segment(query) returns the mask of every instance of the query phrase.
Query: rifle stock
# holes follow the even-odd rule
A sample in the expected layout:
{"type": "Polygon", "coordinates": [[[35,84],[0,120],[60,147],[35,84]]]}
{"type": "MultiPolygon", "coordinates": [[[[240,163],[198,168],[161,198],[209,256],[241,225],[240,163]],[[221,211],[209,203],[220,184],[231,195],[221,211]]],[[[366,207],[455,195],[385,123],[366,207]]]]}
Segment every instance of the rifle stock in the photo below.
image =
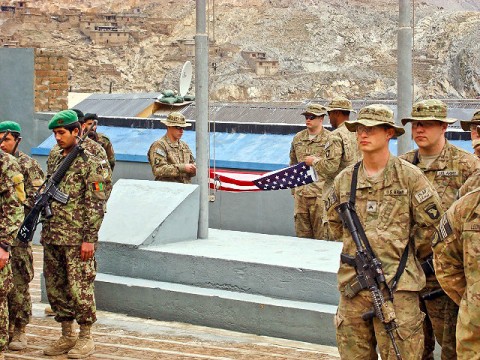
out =
{"type": "Polygon", "coordinates": [[[354,209],[349,202],[337,205],[336,210],[340,217],[344,226],[348,229],[357,248],[355,257],[354,258],[346,254],[342,254],[342,261],[355,267],[357,274],[357,278],[359,283],[363,284],[364,288],[369,290],[372,296],[373,305],[373,309],[362,315],[362,319],[366,321],[370,320],[376,316],[383,324],[393,346],[397,359],[402,360],[402,358],[394,337],[394,331],[397,327],[395,313],[392,301],[385,299],[382,292],[382,287],[388,288],[381,264],[381,263],[375,256],[362,242],[359,234],[359,230],[355,224],[354,217],[357,216],[354,209]]]}

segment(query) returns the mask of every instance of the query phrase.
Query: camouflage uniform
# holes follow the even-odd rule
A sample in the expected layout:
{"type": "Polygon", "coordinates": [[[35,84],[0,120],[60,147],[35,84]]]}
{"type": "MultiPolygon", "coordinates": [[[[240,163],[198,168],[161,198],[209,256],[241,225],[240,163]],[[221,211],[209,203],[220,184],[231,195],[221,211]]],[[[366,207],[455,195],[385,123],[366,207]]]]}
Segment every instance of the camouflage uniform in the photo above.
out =
{"type": "MultiPolygon", "coordinates": [[[[16,239],[12,242],[11,263],[13,275],[13,282],[14,286],[8,297],[9,314],[10,324],[18,328],[28,324],[32,313],[31,299],[29,289],[29,283],[33,280],[34,274],[32,249],[30,243],[26,244],[16,239]]],[[[44,181],[44,174],[40,166],[37,161],[22,152],[17,152],[16,158],[24,178],[24,187],[26,195],[26,200],[24,204],[24,211],[26,216],[34,204],[35,194],[44,181]]]]}
{"type": "MultiPolygon", "coordinates": [[[[349,131],[343,122],[337,129],[330,133],[330,139],[325,145],[325,156],[317,159],[313,162],[313,166],[320,177],[324,179],[323,195],[322,200],[324,202],[333,185],[333,181],[336,175],[348,166],[356,163],[361,158],[361,154],[358,149],[356,133],[349,131]]],[[[323,219],[325,234],[324,233],[326,239],[332,238],[328,234],[327,218],[325,213],[323,219]]]]}
{"type": "MultiPolygon", "coordinates": [[[[87,137],[82,145],[86,152],[90,153],[91,157],[92,155],[100,165],[99,173],[104,179],[104,183],[105,193],[108,199],[112,190],[113,185],[112,182],[112,170],[109,164],[107,155],[105,151],[101,145],[93,140],[87,137]]],[[[47,169],[55,169],[60,161],[63,159],[62,153],[62,149],[56,144],[52,149],[47,160],[47,169]]]]}
{"type": "MultiPolygon", "coordinates": [[[[294,207],[294,215],[296,235],[299,237],[320,239],[324,239],[325,233],[326,232],[322,221],[324,205],[322,199],[322,192],[325,180],[320,173],[319,180],[313,183],[299,187],[294,190],[294,196],[295,200],[294,207]]],[[[290,165],[294,165],[305,160],[306,156],[311,155],[321,159],[325,158],[327,154],[326,148],[329,148],[330,134],[328,130],[324,129],[310,141],[308,130],[306,128],[295,135],[292,142],[290,152],[290,165]]]]}
{"type": "MultiPolygon", "coordinates": [[[[25,199],[25,194],[23,186],[23,176],[17,163],[13,156],[0,151],[0,243],[12,245],[16,239],[16,235],[24,217],[23,202],[25,199]]],[[[13,285],[13,280],[11,264],[8,262],[0,271],[0,351],[4,350],[8,341],[8,323],[9,321],[7,296],[13,285]]]]}
{"type": "MultiPolygon", "coordinates": [[[[473,155],[451,144],[445,139],[445,144],[439,156],[429,165],[424,164],[418,151],[411,151],[401,156],[405,160],[418,166],[434,187],[442,201],[442,208],[445,212],[458,197],[460,188],[469,177],[474,173],[476,169],[480,169],[480,161],[473,155]]],[[[435,337],[442,348],[442,360],[454,360],[456,356],[455,328],[457,319],[458,307],[449,297],[444,295],[427,300],[421,300],[421,304],[427,315],[425,333],[425,345],[424,360],[433,359],[433,352],[435,345],[435,337]]],[[[430,99],[413,104],[412,118],[403,119],[404,126],[408,121],[416,120],[421,121],[438,121],[448,123],[453,123],[457,120],[446,118],[447,108],[445,104],[438,100],[430,99]]],[[[440,289],[440,285],[436,279],[435,274],[427,272],[427,283],[422,295],[431,293],[440,289]]]]}
{"type": "Polygon", "coordinates": [[[172,142],[166,134],[162,138],[154,142],[150,147],[148,153],[148,158],[155,180],[160,181],[176,182],[180,183],[189,184],[191,183],[191,179],[194,175],[185,171],[185,164],[192,164],[196,162],[191,151],[188,146],[184,141],[172,142]]]}
{"type": "MultiPolygon", "coordinates": [[[[395,337],[400,349],[403,359],[420,359],[423,348],[423,336],[422,327],[424,316],[419,307],[411,304],[418,304],[418,292],[425,286],[425,276],[419,265],[419,259],[431,253],[430,241],[434,232],[434,227],[441,215],[440,201],[435,191],[420,170],[410,164],[391,155],[380,181],[372,183],[366,176],[362,166],[358,173],[356,200],[356,210],[371,246],[377,257],[381,261],[387,282],[390,284],[398,268],[401,256],[408,245],[409,251],[406,266],[395,293],[393,302],[396,312],[398,328],[395,332],[395,337]],[[409,238],[413,225],[418,228],[414,238],[409,238]]],[[[375,344],[378,343],[382,359],[394,359],[393,349],[382,325],[377,318],[369,321],[363,321],[361,315],[372,307],[369,290],[362,290],[352,298],[345,296],[345,287],[356,278],[356,270],[351,266],[341,262],[338,274],[338,280],[341,296],[336,318],[337,334],[337,341],[342,359],[376,359],[375,344]]],[[[326,206],[331,234],[335,239],[343,242],[343,253],[354,257],[357,250],[350,233],[343,226],[335,208],[340,204],[349,200],[353,169],[352,165],[335,178],[333,188],[327,199],[326,206]]]]}
{"type": "Polygon", "coordinates": [[[459,191],[459,197],[463,196],[467,193],[476,189],[480,186],[480,170],[478,170],[472,175],[468,178],[462,186],[459,191]]]}
{"type": "Polygon", "coordinates": [[[115,166],[115,155],[113,147],[111,142],[109,138],[105,135],[101,133],[97,133],[98,138],[97,142],[102,146],[105,151],[107,156],[108,162],[112,171],[114,171],[113,170],[115,166]]]}
{"type": "MultiPolygon", "coordinates": [[[[59,190],[69,195],[69,200],[66,206],[56,201],[51,202],[52,217],[43,221],[41,241],[44,246],[44,275],[48,299],[55,314],[55,320],[59,322],[67,322],[75,319],[79,325],[92,325],[96,320],[96,312],[94,294],[94,281],[96,274],[96,262],[95,257],[85,261],[81,260],[81,244],[85,242],[97,244],[98,238],[98,233],[104,214],[104,206],[107,196],[104,186],[104,169],[97,159],[86,149],[83,154],[79,155],[74,161],[59,185],[59,190]]],[[[53,151],[49,157],[47,173],[51,175],[58,166],[62,158],[53,151]]]]}
{"type": "Polygon", "coordinates": [[[459,307],[456,336],[457,340],[456,347],[458,359],[463,360],[480,360],[480,303],[479,299],[480,289],[480,262],[480,249],[479,245],[480,233],[480,189],[477,188],[454,203],[442,218],[438,227],[438,233],[433,243],[434,263],[438,280],[444,290],[459,307]]]}

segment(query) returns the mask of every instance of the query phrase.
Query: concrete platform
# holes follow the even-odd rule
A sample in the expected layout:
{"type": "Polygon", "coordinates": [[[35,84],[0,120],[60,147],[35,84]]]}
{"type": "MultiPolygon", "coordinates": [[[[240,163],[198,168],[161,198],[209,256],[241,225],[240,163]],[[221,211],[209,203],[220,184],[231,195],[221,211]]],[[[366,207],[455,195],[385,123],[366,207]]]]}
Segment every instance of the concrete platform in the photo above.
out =
{"type": "Polygon", "coordinates": [[[99,271],[96,282],[97,305],[100,309],[160,320],[177,321],[243,332],[335,346],[335,333],[333,319],[338,301],[338,292],[336,288],[336,274],[338,267],[341,244],[330,242],[290,237],[209,229],[209,239],[187,241],[158,245],[134,247],[110,242],[101,244],[97,252],[99,271]]]}

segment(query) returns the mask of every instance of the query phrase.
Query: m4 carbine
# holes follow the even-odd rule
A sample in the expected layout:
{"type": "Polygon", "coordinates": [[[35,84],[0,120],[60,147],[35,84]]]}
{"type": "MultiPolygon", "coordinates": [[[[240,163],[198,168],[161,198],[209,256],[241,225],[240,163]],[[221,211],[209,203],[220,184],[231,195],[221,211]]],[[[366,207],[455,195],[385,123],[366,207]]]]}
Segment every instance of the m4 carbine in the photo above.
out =
{"type": "Polygon", "coordinates": [[[362,319],[366,321],[370,320],[376,316],[383,324],[386,331],[392,343],[397,359],[401,360],[402,358],[394,337],[394,331],[397,327],[394,308],[391,300],[385,300],[382,291],[385,288],[390,291],[387,285],[381,263],[369,249],[362,242],[360,238],[359,230],[355,224],[354,216],[358,218],[354,210],[348,201],[337,206],[336,210],[340,217],[344,225],[350,233],[357,249],[355,258],[342,253],[342,262],[349,264],[355,267],[357,274],[357,278],[362,287],[369,290],[372,296],[373,302],[373,310],[362,315],[362,319]]]}
{"type": "Polygon", "coordinates": [[[42,214],[47,219],[53,216],[50,206],[50,203],[54,200],[66,205],[70,197],[58,189],[59,184],[74,161],[84,150],[81,145],[88,135],[88,134],[95,124],[95,122],[78,141],[74,147],[62,161],[57,169],[39,189],[35,197],[35,201],[33,207],[25,218],[21,226],[17,235],[17,239],[25,243],[27,243],[33,239],[34,233],[39,222],[39,219],[42,214]]]}

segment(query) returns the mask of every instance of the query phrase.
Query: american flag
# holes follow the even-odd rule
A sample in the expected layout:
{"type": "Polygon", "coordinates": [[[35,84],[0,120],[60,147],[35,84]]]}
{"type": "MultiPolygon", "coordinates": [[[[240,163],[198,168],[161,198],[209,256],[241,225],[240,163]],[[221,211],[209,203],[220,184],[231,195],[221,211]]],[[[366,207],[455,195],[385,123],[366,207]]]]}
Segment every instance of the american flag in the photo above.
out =
{"type": "Polygon", "coordinates": [[[262,174],[257,174],[237,172],[217,170],[210,169],[210,188],[225,191],[236,192],[289,189],[308,184],[317,181],[318,177],[314,169],[302,162],[301,163],[285,168],[262,174]]]}

